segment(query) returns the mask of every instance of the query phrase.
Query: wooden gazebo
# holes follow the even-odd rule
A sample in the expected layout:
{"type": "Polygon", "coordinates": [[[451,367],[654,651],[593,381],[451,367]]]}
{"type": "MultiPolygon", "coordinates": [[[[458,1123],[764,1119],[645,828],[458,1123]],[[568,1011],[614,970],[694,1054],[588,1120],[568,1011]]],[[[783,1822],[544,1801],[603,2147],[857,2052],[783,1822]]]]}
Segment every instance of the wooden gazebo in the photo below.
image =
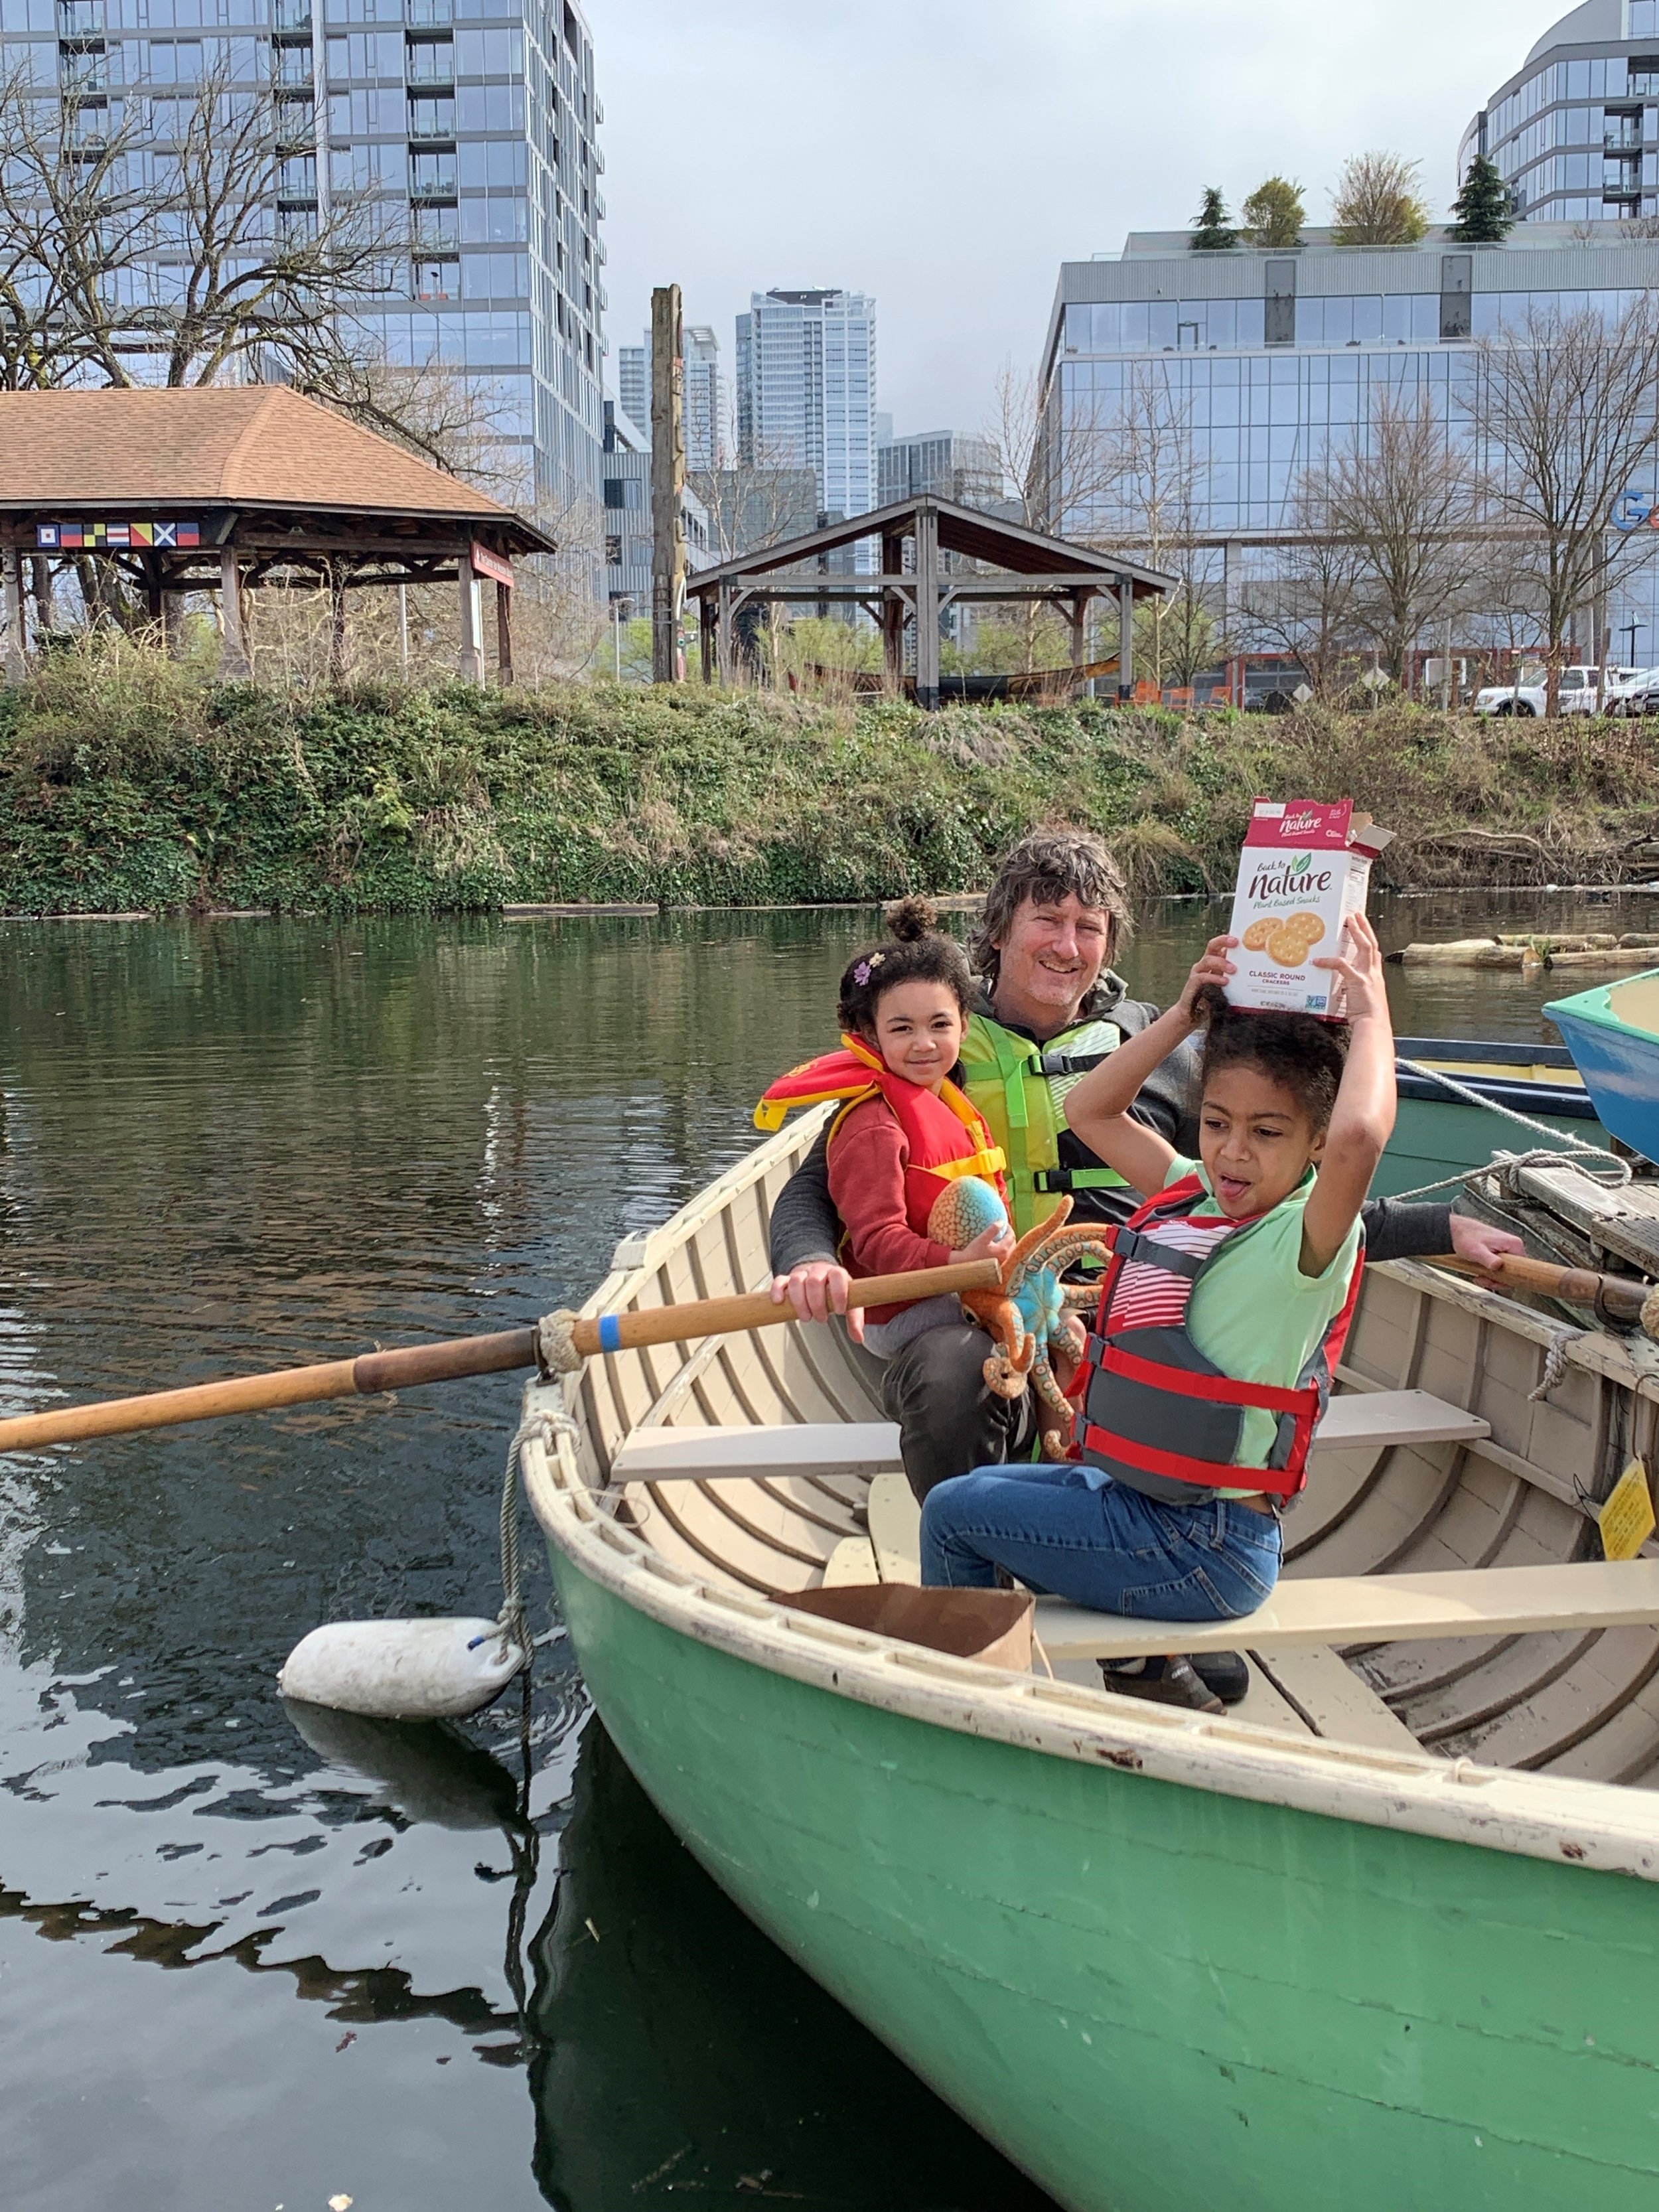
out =
{"type": "Polygon", "coordinates": [[[342,619],[346,589],[454,581],[459,588],[461,676],[482,682],[484,665],[478,593],[482,579],[496,583],[498,660],[505,679],[512,675],[510,600],[515,556],[553,552],[554,540],[514,512],[392,443],[283,386],[132,388],[0,392],[0,560],[4,563],[6,672],[21,673],[27,647],[23,562],[111,562],[146,599],[153,619],[172,630],[185,592],[219,592],[227,673],[248,672],[240,593],[261,586],[327,584],[342,619]]]}
{"type": "Polygon", "coordinates": [[[686,592],[699,602],[704,679],[730,683],[735,672],[734,617],[750,602],[848,603],[869,611],[882,629],[884,674],[896,689],[903,679],[904,624],[915,623],[915,696],[923,706],[938,706],[939,688],[939,619],[951,602],[1006,602],[1036,599],[1055,604],[1070,624],[1073,663],[1080,667],[1087,659],[1087,621],[1091,601],[1108,599],[1116,604],[1119,629],[1118,683],[1121,696],[1133,694],[1133,615],[1134,601],[1176,590],[1178,579],[1125,559],[1038,532],[993,514],[924,494],[750,552],[690,577],[686,592]],[[825,569],[823,556],[872,538],[880,542],[878,574],[825,569]],[[945,553],[976,563],[974,568],[941,569],[945,553]]]}

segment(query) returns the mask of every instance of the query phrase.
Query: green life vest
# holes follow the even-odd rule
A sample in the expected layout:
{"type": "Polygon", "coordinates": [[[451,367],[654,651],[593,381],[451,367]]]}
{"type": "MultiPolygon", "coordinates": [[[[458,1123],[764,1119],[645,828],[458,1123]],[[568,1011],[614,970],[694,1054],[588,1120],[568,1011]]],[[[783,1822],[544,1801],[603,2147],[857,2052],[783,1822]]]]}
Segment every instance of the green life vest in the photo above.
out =
{"type": "Polygon", "coordinates": [[[1067,1192],[1124,1186],[1124,1177],[1107,1167],[1063,1169],[1059,1161],[1059,1137],[1065,1126],[1062,1100],[1078,1080],[1119,1046],[1122,1034],[1113,1023],[1097,1019],[1078,1023],[1041,1044],[1007,1030],[986,1015],[971,1015],[961,1053],[962,1084],[1006,1156],[1006,1176],[1018,1236],[1052,1214],[1059,1197],[1067,1192]]]}

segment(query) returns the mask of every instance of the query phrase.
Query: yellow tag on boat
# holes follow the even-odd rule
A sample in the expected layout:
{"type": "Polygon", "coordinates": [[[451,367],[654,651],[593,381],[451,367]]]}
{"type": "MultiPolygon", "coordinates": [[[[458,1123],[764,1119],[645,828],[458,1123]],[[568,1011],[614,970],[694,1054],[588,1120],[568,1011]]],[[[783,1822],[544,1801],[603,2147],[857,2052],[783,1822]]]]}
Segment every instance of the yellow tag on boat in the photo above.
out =
{"type": "Polygon", "coordinates": [[[1640,1457],[1632,1460],[1600,1510],[1599,1523],[1605,1559],[1621,1561],[1633,1559],[1658,1527],[1644,1463],[1640,1457]]]}

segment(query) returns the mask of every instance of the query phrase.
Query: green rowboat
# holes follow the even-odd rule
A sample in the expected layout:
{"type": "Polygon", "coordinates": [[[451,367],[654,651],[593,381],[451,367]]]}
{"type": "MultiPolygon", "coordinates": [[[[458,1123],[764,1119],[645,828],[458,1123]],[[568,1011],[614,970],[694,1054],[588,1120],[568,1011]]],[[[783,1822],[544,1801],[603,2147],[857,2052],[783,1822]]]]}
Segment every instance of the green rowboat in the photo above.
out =
{"type": "MultiPolygon", "coordinates": [[[[1659,1424],[1659,1345],[1561,1323],[1428,1265],[1370,1269],[1327,1446],[1316,1449],[1280,1595],[1454,1589],[1443,1632],[1295,1638],[1285,1604],[1231,1630],[1253,1658],[1251,1696],[1224,1719],[1190,1715],[1108,1694],[1081,1642],[1039,1610],[1054,1675],[981,1663],[795,1610],[791,1596],[840,1582],[914,1579],[913,1528],[866,1368],[839,1333],[798,1327],[593,1360],[572,1383],[531,1387],[526,1472],[575,1651],[607,1730],[665,1820],[749,1917],[1070,2212],[1388,2212],[1455,2205],[1459,2212],[1652,2212],[1659,2176],[1659,1618],[1581,1605],[1590,1509],[1659,1424]],[[1518,1565],[1560,1579],[1561,1602],[1489,1631],[1481,1607],[1518,1565]]],[[[769,1206],[823,1117],[810,1116],[745,1159],[659,1231],[624,1243],[587,1311],[620,1310],[747,1289],[765,1279],[769,1206]]]]}

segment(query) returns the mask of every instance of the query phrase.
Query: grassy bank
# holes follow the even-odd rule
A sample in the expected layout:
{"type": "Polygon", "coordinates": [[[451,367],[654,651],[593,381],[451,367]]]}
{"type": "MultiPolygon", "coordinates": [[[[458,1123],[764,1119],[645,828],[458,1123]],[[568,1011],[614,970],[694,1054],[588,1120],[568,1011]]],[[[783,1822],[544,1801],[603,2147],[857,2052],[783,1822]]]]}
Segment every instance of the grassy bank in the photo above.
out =
{"type": "Polygon", "coordinates": [[[1407,884],[1620,880],[1632,842],[1659,833],[1659,746],[1642,725],[1469,721],[1400,708],[1358,716],[1309,713],[1279,720],[1106,708],[954,708],[929,717],[896,702],[849,706],[787,696],[583,687],[527,694],[374,689],[289,696],[249,686],[211,687],[165,662],[127,649],[62,655],[27,684],[0,694],[0,910],[13,913],[264,906],[289,911],[425,910],[545,900],[732,903],[844,900],[982,886],[1000,851],[1032,822],[1063,817],[1105,831],[1143,891],[1228,885],[1251,796],[1352,794],[1403,834],[1389,856],[1392,879],[1407,884]]]}

